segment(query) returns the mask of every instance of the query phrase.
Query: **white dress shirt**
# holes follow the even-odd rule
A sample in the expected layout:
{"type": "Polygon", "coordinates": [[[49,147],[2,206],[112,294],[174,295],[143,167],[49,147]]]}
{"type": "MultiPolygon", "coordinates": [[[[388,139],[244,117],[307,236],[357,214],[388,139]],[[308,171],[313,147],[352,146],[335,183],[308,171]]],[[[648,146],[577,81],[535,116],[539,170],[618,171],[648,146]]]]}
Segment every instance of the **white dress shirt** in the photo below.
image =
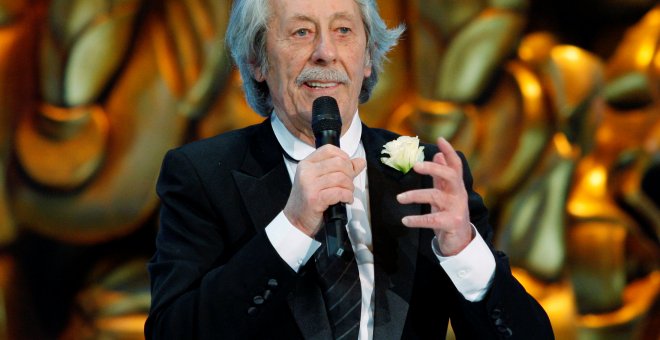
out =
{"type": "MultiPolygon", "coordinates": [[[[348,222],[347,229],[357,262],[362,292],[361,317],[359,335],[359,340],[369,340],[373,338],[374,286],[374,259],[372,251],[372,237],[370,224],[367,173],[365,168],[354,180],[354,202],[346,205],[348,222]]],[[[455,256],[443,257],[437,248],[435,237],[431,246],[441,265],[461,294],[469,301],[480,301],[489,288],[495,269],[494,257],[479,233],[475,231],[475,237],[465,249],[455,256]]],[[[309,260],[321,244],[292,225],[281,211],[266,228],[268,238],[283,260],[296,272],[309,260]]],[[[301,141],[289,132],[274,112],[271,116],[271,124],[278,141],[286,153],[296,160],[303,160],[316,149],[301,141]]],[[[362,125],[358,114],[356,113],[348,130],[340,139],[341,149],[352,158],[365,158],[365,151],[361,141],[362,125]]],[[[283,156],[292,183],[295,176],[297,163],[283,156]]]]}

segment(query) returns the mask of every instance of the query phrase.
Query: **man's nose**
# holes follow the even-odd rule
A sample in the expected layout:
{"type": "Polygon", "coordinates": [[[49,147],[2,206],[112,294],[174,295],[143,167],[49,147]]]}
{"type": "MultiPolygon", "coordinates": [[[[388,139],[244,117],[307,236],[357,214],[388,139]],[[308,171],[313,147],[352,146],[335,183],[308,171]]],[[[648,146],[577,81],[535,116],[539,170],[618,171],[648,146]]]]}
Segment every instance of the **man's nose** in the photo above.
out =
{"type": "Polygon", "coordinates": [[[312,61],[316,64],[326,65],[331,63],[336,60],[337,52],[336,46],[334,41],[330,32],[323,32],[318,35],[315,43],[315,47],[314,52],[312,56],[312,61]]]}

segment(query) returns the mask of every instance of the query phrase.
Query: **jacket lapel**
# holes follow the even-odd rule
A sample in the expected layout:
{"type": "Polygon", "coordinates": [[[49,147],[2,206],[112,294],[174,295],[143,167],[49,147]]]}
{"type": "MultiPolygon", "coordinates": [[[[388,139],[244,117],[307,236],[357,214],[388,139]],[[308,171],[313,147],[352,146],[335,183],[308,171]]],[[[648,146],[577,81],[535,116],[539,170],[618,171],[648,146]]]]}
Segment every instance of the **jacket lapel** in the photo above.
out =
{"type": "Polygon", "coordinates": [[[284,207],[291,191],[291,182],[282,155],[282,151],[270,125],[269,119],[258,125],[254,138],[250,139],[250,144],[243,163],[238,171],[233,169],[232,173],[243,202],[257,232],[261,231],[284,207]]]}
{"type": "Polygon", "coordinates": [[[385,165],[380,161],[382,146],[389,141],[383,133],[363,126],[362,140],[366,151],[369,187],[369,195],[375,271],[374,339],[389,338],[400,338],[404,327],[412,291],[417,259],[417,251],[419,240],[419,230],[405,227],[401,222],[402,217],[409,215],[417,215],[421,213],[421,204],[401,205],[396,200],[396,195],[402,192],[418,188],[422,186],[422,177],[412,171],[405,175],[400,172],[385,165]]]}

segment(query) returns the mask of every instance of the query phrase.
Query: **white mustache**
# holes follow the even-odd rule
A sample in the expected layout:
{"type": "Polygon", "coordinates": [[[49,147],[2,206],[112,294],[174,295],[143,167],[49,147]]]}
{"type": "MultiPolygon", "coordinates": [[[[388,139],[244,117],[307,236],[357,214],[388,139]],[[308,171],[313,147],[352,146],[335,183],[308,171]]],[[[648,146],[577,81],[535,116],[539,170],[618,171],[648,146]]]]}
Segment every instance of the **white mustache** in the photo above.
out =
{"type": "Polygon", "coordinates": [[[346,73],[342,71],[327,68],[317,67],[309,67],[304,69],[301,73],[296,79],[296,85],[299,86],[306,82],[311,81],[320,81],[342,83],[347,83],[350,81],[346,73]]]}

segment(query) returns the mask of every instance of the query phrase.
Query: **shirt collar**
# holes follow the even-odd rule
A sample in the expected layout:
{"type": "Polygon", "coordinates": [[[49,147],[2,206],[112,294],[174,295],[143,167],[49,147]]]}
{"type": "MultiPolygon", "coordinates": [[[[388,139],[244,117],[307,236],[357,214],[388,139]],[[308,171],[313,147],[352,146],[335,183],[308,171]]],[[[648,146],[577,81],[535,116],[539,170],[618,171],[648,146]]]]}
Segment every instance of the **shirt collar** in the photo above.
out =
{"type": "MultiPolygon", "coordinates": [[[[283,150],[295,160],[302,160],[317,149],[305,143],[293,135],[284,125],[274,112],[270,115],[271,125],[275,135],[283,150]]],[[[356,111],[349,128],[344,135],[340,136],[340,143],[341,149],[345,152],[352,158],[356,155],[360,142],[362,130],[362,125],[359,116],[359,112],[356,111]]]]}

